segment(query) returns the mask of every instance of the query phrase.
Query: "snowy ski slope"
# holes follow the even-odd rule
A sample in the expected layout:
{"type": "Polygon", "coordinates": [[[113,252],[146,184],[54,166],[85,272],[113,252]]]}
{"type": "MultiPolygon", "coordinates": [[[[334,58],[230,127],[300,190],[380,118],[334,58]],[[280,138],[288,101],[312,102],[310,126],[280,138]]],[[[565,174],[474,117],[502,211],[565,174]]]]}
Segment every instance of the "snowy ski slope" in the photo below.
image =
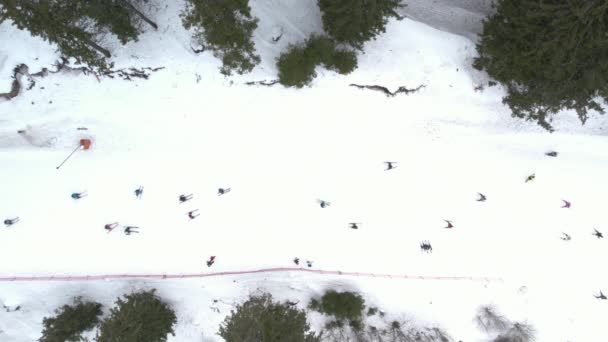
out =
{"type": "MultiPolygon", "coordinates": [[[[385,34],[367,44],[356,71],[345,77],[320,68],[312,87],[299,90],[243,85],[247,81],[276,78],[274,59],[289,45],[321,30],[320,14],[314,0],[252,1],[253,13],[261,19],[254,38],[263,63],[250,74],[226,79],[218,73],[220,62],[209,53],[193,55],[188,34],[178,23],[182,1],[158,9],[159,32],[146,32],[139,42],[121,46],[108,39],[107,44],[114,47],[118,66],[165,66],[146,81],[127,82],[61,73],[37,80],[36,86],[10,102],[0,102],[0,157],[1,177],[0,218],[20,217],[18,224],[0,229],[0,277],[142,273],[193,273],[291,266],[294,257],[313,261],[313,269],[436,276],[473,276],[502,278],[503,282],[482,282],[378,279],[318,275],[294,272],[182,280],[121,280],[86,282],[0,282],[0,302],[8,306],[22,305],[20,312],[0,312],[0,341],[32,341],[40,337],[42,318],[77,294],[111,305],[115,297],[129,290],[154,287],[177,309],[179,321],[173,341],[217,341],[217,326],[236,303],[263,289],[282,299],[300,299],[300,306],[327,287],[362,291],[367,301],[386,309],[392,316],[440,324],[458,341],[487,341],[470,320],[479,305],[493,303],[512,320],[528,320],[538,331],[538,341],[600,342],[608,340],[604,324],[608,306],[592,296],[601,289],[608,292],[608,275],[602,268],[608,254],[606,242],[593,236],[593,228],[608,233],[605,220],[608,160],[604,117],[592,116],[583,128],[573,112],[561,112],[554,122],[557,132],[550,134],[531,123],[515,120],[501,103],[502,89],[496,86],[477,93],[474,88],[488,78],[469,67],[476,50],[472,41],[409,20],[391,21],[385,34]],[[382,93],[348,87],[350,83],[383,85],[389,88],[425,86],[419,93],[386,98],[382,93]],[[83,138],[94,141],[91,150],[79,152],[59,170],[55,168],[83,138]],[[119,228],[107,234],[103,226],[114,221],[139,227],[140,234],[124,235],[119,228]],[[420,253],[419,243],[426,239],[433,245],[433,254],[420,253]],[[69,194],[87,190],[88,196],[75,202],[69,194]],[[271,37],[278,30],[285,32],[279,43],[273,45],[271,37]],[[383,161],[397,161],[397,169],[385,171],[383,161]],[[192,200],[179,204],[179,194],[195,194],[192,200]],[[190,221],[186,212],[199,208],[200,216],[190,221]],[[208,270],[204,260],[217,255],[217,262],[208,270]],[[140,200],[132,193],[139,185],[145,188],[140,200]],[[231,187],[231,192],[218,197],[219,187],[231,187]],[[348,222],[361,222],[359,230],[348,229],[348,222]],[[328,208],[320,208],[317,199],[332,202],[328,208]],[[486,202],[476,202],[479,191],[488,197],[486,202]],[[556,159],[543,154],[552,150],[560,152],[556,159]],[[561,208],[563,199],[572,202],[571,208],[561,208]],[[444,229],[446,219],[454,223],[453,229],[444,229]],[[560,240],[563,231],[573,240],[560,240]],[[534,172],[536,180],[524,182],[534,172]]],[[[53,47],[4,23],[0,28],[0,85],[5,92],[14,65],[25,62],[35,71],[54,62],[53,47]]],[[[313,328],[322,327],[321,318],[312,314],[313,328]]]]}

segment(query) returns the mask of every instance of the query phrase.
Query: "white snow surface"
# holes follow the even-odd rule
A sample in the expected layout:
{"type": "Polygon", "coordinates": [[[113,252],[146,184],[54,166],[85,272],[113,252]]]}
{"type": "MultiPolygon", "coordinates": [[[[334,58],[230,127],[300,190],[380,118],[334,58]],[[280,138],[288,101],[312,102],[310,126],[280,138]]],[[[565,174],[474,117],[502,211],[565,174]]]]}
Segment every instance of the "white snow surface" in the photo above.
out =
{"type": "MultiPolygon", "coordinates": [[[[291,259],[313,260],[315,269],[416,275],[499,277],[503,282],[434,281],[333,276],[293,272],[178,280],[122,280],[79,282],[0,282],[0,303],[22,309],[13,313],[0,310],[0,341],[33,341],[40,337],[42,319],[76,295],[98,300],[108,309],[117,296],[135,290],[153,288],[178,311],[176,333],[169,341],[221,341],[217,327],[232,308],[252,294],[268,291],[281,300],[300,300],[299,308],[328,288],[360,291],[368,303],[386,310],[390,319],[410,319],[442,327],[457,341],[487,341],[491,338],[477,329],[471,320],[479,305],[494,304],[510,319],[529,322],[537,329],[537,341],[608,342],[608,332],[602,327],[608,314],[608,304],[593,297],[601,288],[608,293],[608,274],[603,270],[608,252],[606,241],[594,238],[592,229],[608,232],[604,217],[608,144],[603,116],[593,115],[583,127],[571,110],[556,115],[552,135],[532,123],[511,118],[501,99],[505,91],[499,86],[476,92],[473,88],[489,79],[469,66],[476,52],[473,41],[408,19],[390,21],[387,32],[365,46],[356,71],[346,77],[321,68],[311,87],[300,89],[243,85],[247,81],[276,78],[275,58],[290,44],[302,42],[312,32],[322,32],[320,14],[314,0],[252,1],[253,14],[261,19],[254,40],[263,62],[250,74],[226,78],[218,73],[220,62],[209,52],[192,54],[190,34],[178,23],[183,1],[160,5],[148,14],[160,25],[158,32],[146,31],[138,42],[121,46],[107,37],[118,67],[165,66],[148,80],[126,81],[62,73],[36,79],[36,87],[0,104],[1,219],[20,216],[21,222],[0,230],[0,276],[83,275],[137,273],[193,273],[293,266],[291,259]],[[348,87],[350,83],[383,85],[389,88],[427,86],[418,93],[388,98],[378,92],[348,87]],[[127,237],[118,229],[109,234],[102,227],[111,222],[139,226],[141,232],[127,237]],[[84,138],[93,139],[92,149],[78,152],[60,169],[55,168],[84,138]],[[433,254],[420,253],[421,240],[431,241],[433,254]],[[181,204],[176,199],[182,193],[194,193],[192,201],[181,204]],[[77,202],[69,196],[79,190],[89,194],[77,202]],[[384,171],[384,161],[397,161],[397,169],[384,171]],[[187,211],[199,208],[200,217],[189,221],[187,211]],[[213,254],[218,260],[209,270],[204,261],[213,254]],[[132,191],[144,185],[143,197],[137,200],[132,191]],[[216,194],[221,186],[233,189],[223,197],[216,194]],[[487,202],[475,202],[478,191],[487,195],[487,202]],[[348,222],[362,222],[359,230],[348,229],[348,222]],[[285,34],[275,45],[271,38],[277,31],[285,34]],[[556,159],[543,155],[550,149],[560,152],[556,159]],[[332,202],[328,208],[320,209],[317,199],[332,202]],[[444,219],[454,221],[454,229],[444,229],[444,219]],[[572,241],[559,240],[562,232],[572,235],[572,241]],[[562,208],[562,198],[572,203],[571,209],[562,208]],[[523,182],[533,172],[535,181],[523,182]]],[[[0,87],[7,92],[14,65],[26,62],[34,72],[55,62],[54,47],[4,22],[0,27],[0,87]]],[[[314,330],[323,327],[320,315],[309,316],[314,330]]]]}

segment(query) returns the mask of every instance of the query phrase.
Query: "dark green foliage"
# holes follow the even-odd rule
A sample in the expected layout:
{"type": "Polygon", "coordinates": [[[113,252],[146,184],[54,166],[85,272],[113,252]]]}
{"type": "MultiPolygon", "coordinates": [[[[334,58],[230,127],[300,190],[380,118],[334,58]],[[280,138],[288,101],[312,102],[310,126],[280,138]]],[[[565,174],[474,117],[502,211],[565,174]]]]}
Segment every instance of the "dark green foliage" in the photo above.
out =
{"type": "Polygon", "coordinates": [[[313,35],[302,45],[291,45],[286,53],[282,54],[277,61],[277,66],[279,70],[279,80],[281,84],[288,86],[294,86],[299,88],[309,84],[316,75],[315,69],[317,65],[321,64],[329,69],[334,70],[342,74],[347,74],[353,71],[357,65],[357,59],[355,53],[351,51],[341,50],[337,49],[335,41],[327,37],[323,36],[313,35]]]}
{"type": "Polygon", "coordinates": [[[366,314],[368,315],[366,316],[372,316],[376,314],[377,312],[378,314],[378,308],[374,307],[369,307],[366,314]]]}
{"type": "Polygon", "coordinates": [[[37,36],[57,45],[62,57],[74,57],[76,61],[97,69],[108,69],[107,58],[112,57],[108,50],[99,45],[98,35],[106,30],[115,34],[123,44],[137,39],[139,31],[136,27],[143,16],[131,3],[138,0],[93,0],[89,1],[81,0],[36,0],[0,0],[0,20],[11,19],[18,28],[29,31],[32,35],[37,36]]]}
{"type": "Polygon", "coordinates": [[[331,290],[325,293],[319,301],[313,299],[309,304],[309,308],[320,312],[324,314],[334,316],[336,319],[335,323],[331,323],[326,326],[327,329],[341,328],[345,320],[354,331],[359,331],[363,328],[362,317],[364,308],[365,308],[363,299],[359,294],[351,292],[338,292],[331,290]]]}
{"type": "Polygon", "coordinates": [[[176,316],[172,308],[165,304],[155,295],[155,290],[145,292],[133,293],[125,296],[124,299],[118,298],[116,302],[116,307],[111,309],[109,317],[102,322],[99,333],[97,337],[97,342],[166,342],[168,334],[174,334],[173,326],[176,322],[176,316]]]}
{"type": "Polygon", "coordinates": [[[218,334],[228,342],[319,342],[319,337],[311,331],[306,319],[305,313],[287,304],[273,302],[271,295],[267,294],[260,296],[252,297],[247,301],[239,306],[228,316],[220,327],[218,334]]]}
{"type": "Polygon", "coordinates": [[[56,317],[45,317],[43,320],[43,326],[42,337],[38,340],[41,342],[72,342],[81,341],[81,334],[95,327],[99,321],[99,317],[102,313],[101,304],[93,302],[84,302],[79,298],[75,298],[74,305],[65,305],[55,311],[56,317]]]}
{"type": "Polygon", "coordinates": [[[323,27],[328,34],[339,42],[349,44],[356,48],[361,49],[364,42],[374,38],[380,33],[385,32],[385,28],[389,17],[399,17],[395,11],[398,7],[402,7],[399,0],[318,0],[318,4],[322,12],[323,27]]]}
{"type": "Polygon", "coordinates": [[[223,65],[220,72],[229,76],[233,70],[240,74],[251,71],[260,61],[260,57],[256,54],[252,36],[253,32],[257,27],[258,19],[251,16],[248,0],[188,0],[188,6],[183,15],[183,23],[186,28],[196,28],[195,36],[201,44],[213,50],[215,56],[222,59],[223,65]]]}
{"type": "Polygon", "coordinates": [[[484,22],[484,30],[477,47],[479,57],[475,59],[474,67],[480,70],[486,70],[490,76],[507,86],[508,94],[503,100],[512,110],[513,116],[535,121],[545,128],[551,130],[548,117],[564,108],[575,109],[583,125],[588,117],[588,112],[593,110],[603,113],[599,103],[594,99],[598,96],[608,100],[608,2],[601,0],[503,0],[498,3],[497,13],[484,22]]]}
{"type": "Polygon", "coordinates": [[[286,86],[291,86],[300,88],[310,83],[316,75],[315,69],[318,62],[309,54],[308,54],[305,46],[292,46],[288,47],[288,51],[280,56],[277,61],[277,67],[279,70],[279,82],[286,86]]]}

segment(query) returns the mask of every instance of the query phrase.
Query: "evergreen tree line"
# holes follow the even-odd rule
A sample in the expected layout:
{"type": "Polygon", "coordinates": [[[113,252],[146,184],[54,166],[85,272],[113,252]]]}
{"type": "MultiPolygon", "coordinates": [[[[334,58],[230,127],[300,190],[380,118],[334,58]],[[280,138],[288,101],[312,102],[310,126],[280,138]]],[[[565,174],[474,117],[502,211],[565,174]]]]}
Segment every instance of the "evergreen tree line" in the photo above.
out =
{"type": "MultiPolygon", "coordinates": [[[[606,0],[497,0],[495,14],[487,18],[477,44],[478,55],[472,64],[476,69],[482,70],[505,87],[507,94],[502,101],[511,108],[513,116],[536,122],[548,130],[552,130],[551,116],[563,109],[575,110],[583,124],[592,112],[603,113],[602,101],[608,101],[608,4],[606,0]]],[[[59,54],[98,69],[109,69],[111,53],[103,44],[103,37],[112,34],[123,44],[136,40],[144,30],[157,29],[157,25],[146,14],[155,15],[150,0],[0,0],[0,22],[10,19],[14,25],[57,45],[59,54]]],[[[405,4],[400,0],[317,0],[322,16],[324,34],[309,37],[299,44],[291,45],[277,60],[280,82],[287,86],[301,87],[311,83],[318,64],[345,75],[355,69],[357,53],[363,50],[364,43],[384,32],[389,17],[399,18],[396,10],[405,4]]],[[[186,0],[186,7],[182,14],[183,25],[193,31],[194,39],[222,60],[221,72],[226,75],[248,73],[261,61],[251,37],[260,20],[252,15],[248,0],[186,0]]]]}
{"type": "MultiPolygon", "coordinates": [[[[391,319],[386,312],[374,306],[367,306],[362,296],[355,292],[340,292],[330,289],[321,294],[313,297],[307,304],[296,301],[277,301],[268,293],[253,295],[233,308],[220,325],[217,332],[203,332],[208,336],[217,333],[225,342],[342,342],[346,341],[359,342],[446,342],[457,341],[438,326],[426,326],[416,322],[391,319]],[[312,330],[308,321],[310,315],[315,315],[317,323],[320,319],[326,323],[317,331],[312,330]]],[[[78,297],[74,301],[55,310],[55,315],[42,319],[43,330],[39,342],[63,342],[92,341],[84,335],[93,336],[95,342],[166,342],[170,334],[175,336],[174,327],[178,320],[174,308],[156,294],[155,290],[132,293],[117,299],[114,305],[105,316],[102,304],[78,297]]],[[[487,342],[533,342],[536,334],[534,328],[527,323],[510,321],[492,306],[481,306],[473,319],[479,329],[488,336],[487,342]]],[[[216,313],[221,313],[217,307],[211,306],[216,313]]],[[[181,319],[182,325],[190,319],[181,319]]]]}

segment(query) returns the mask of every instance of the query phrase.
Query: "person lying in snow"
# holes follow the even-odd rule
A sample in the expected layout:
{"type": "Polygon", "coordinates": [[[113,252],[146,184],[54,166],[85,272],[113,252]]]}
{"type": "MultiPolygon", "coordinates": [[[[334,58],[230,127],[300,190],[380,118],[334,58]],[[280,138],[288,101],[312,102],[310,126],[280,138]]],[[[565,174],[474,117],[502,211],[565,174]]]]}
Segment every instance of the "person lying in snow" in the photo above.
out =
{"type": "Polygon", "coordinates": [[[349,228],[357,230],[355,229],[359,229],[359,225],[361,225],[361,223],[360,223],[353,222],[349,223],[349,228]]]}
{"type": "Polygon", "coordinates": [[[140,186],[139,188],[134,191],[135,195],[137,199],[141,199],[141,197],[143,194],[143,186],[140,186]]]}
{"type": "Polygon", "coordinates": [[[312,263],[314,262],[311,261],[306,261],[307,267],[311,268],[312,267],[312,263]]]}
{"type": "Polygon", "coordinates": [[[431,244],[427,241],[423,241],[420,243],[420,247],[422,251],[428,253],[432,253],[433,250],[431,244]]]}
{"type": "Polygon", "coordinates": [[[318,199],[317,201],[319,204],[321,208],[325,208],[331,205],[331,203],[323,200],[318,199]]]}
{"type": "Polygon", "coordinates": [[[78,193],[76,192],[71,194],[71,198],[77,200],[87,196],[87,195],[86,191],[78,193]]]}
{"type": "Polygon", "coordinates": [[[447,223],[447,226],[443,228],[447,229],[450,229],[454,227],[451,221],[447,220],[443,220],[447,223]]]}
{"type": "Polygon", "coordinates": [[[393,169],[397,167],[396,164],[398,163],[396,162],[385,161],[386,166],[385,171],[388,171],[393,169]]]}
{"type": "Polygon", "coordinates": [[[596,229],[594,229],[594,231],[593,235],[597,237],[599,239],[603,238],[603,234],[596,229]]]}
{"type": "Polygon", "coordinates": [[[206,263],[208,267],[210,267],[214,264],[215,260],[216,257],[214,256],[210,256],[209,260],[206,263]]]}
{"type": "Polygon", "coordinates": [[[8,227],[12,226],[13,225],[18,222],[20,221],[19,217],[17,217],[10,219],[6,219],[4,220],[4,224],[8,227]]]}
{"type": "Polygon", "coordinates": [[[115,223],[109,223],[104,226],[104,229],[109,233],[117,227],[118,227],[118,222],[113,222],[115,223]]]}
{"type": "Polygon", "coordinates": [[[482,202],[486,201],[486,196],[483,194],[482,193],[478,193],[479,197],[477,200],[478,201],[482,202]]]}
{"type": "Polygon", "coordinates": [[[530,175],[526,178],[525,183],[526,181],[526,183],[534,180],[535,179],[535,175],[534,173],[530,175]]]}
{"type": "Polygon", "coordinates": [[[218,188],[218,193],[217,191],[218,196],[219,196],[229,193],[231,190],[231,188],[218,188]]]}
{"type": "Polygon", "coordinates": [[[562,232],[562,237],[559,238],[565,241],[569,241],[571,240],[571,236],[569,234],[562,232]]]}
{"type": "Polygon", "coordinates": [[[565,200],[562,199],[563,204],[564,203],[562,207],[560,208],[569,208],[571,207],[571,203],[569,201],[565,200]]]}
{"type": "Polygon", "coordinates": [[[188,212],[188,216],[191,220],[199,216],[198,209],[196,209],[188,212]]]}
{"type": "Polygon", "coordinates": [[[133,226],[126,226],[125,225],[124,230],[125,235],[131,235],[133,233],[139,233],[138,228],[139,227],[133,226]]]}
{"type": "Polygon", "coordinates": [[[559,152],[554,151],[550,151],[550,152],[545,153],[545,155],[553,157],[557,157],[558,153],[559,152]]]}
{"type": "Polygon", "coordinates": [[[183,194],[179,196],[179,202],[182,203],[186,202],[187,201],[192,199],[193,198],[193,194],[189,194],[187,195],[183,194]]]}

